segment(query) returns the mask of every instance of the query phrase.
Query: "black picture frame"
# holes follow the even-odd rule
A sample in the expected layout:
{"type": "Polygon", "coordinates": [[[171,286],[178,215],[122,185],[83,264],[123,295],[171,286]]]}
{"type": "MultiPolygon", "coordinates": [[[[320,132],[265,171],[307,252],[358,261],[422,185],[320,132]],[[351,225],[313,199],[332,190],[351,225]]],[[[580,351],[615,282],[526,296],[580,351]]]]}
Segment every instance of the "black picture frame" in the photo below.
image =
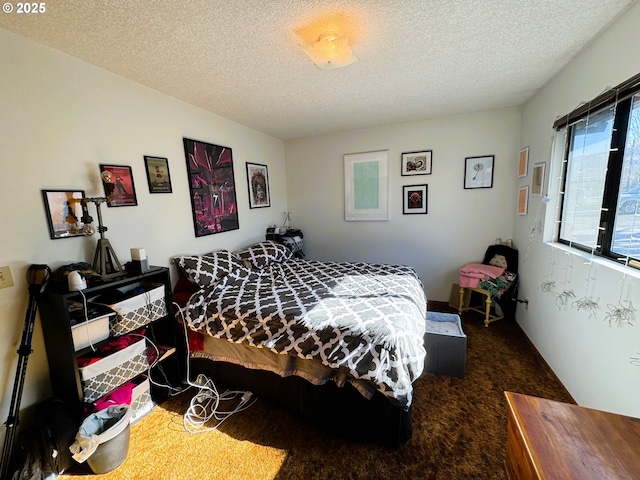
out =
{"type": "Polygon", "coordinates": [[[150,193],[172,193],[172,188],[169,168],[168,159],[163,157],[148,156],[144,156],[145,169],[150,193]]]}
{"type": "Polygon", "coordinates": [[[82,201],[85,197],[85,190],[70,189],[68,190],[41,190],[42,194],[50,237],[52,240],[82,236],[84,236],[84,224],[82,221],[83,212],[82,205],[82,201]]]}
{"type": "Polygon", "coordinates": [[[195,236],[199,237],[239,229],[239,219],[238,215],[232,151],[230,147],[222,146],[187,138],[183,138],[189,185],[195,236]]]}
{"type": "Polygon", "coordinates": [[[486,155],[482,156],[465,157],[464,184],[464,189],[492,188],[493,184],[494,167],[495,159],[494,155],[486,155]]]}
{"type": "Polygon", "coordinates": [[[401,176],[428,175],[432,174],[432,157],[433,153],[432,150],[421,150],[423,151],[403,152],[401,158],[401,176]]]}
{"type": "Polygon", "coordinates": [[[137,198],[132,170],[130,166],[104,164],[100,164],[100,169],[103,185],[107,199],[107,205],[110,207],[133,206],[137,206],[137,198]]]}
{"type": "Polygon", "coordinates": [[[403,214],[428,214],[428,184],[423,184],[421,185],[407,185],[403,186],[403,214]]]}
{"type": "Polygon", "coordinates": [[[249,205],[251,209],[258,208],[270,207],[270,193],[268,175],[268,169],[267,165],[247,162],[246,165],[249,200],[249,205]]]}

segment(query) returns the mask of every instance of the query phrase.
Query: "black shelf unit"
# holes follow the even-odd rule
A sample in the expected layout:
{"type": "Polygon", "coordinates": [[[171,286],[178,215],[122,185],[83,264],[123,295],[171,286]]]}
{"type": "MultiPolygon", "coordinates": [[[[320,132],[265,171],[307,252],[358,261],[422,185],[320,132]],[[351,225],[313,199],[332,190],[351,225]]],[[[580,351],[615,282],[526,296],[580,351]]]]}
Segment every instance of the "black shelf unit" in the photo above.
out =
{"type": "MultiPolygon", "coordinates": [[[[50,374],[53,396],[61,399],[82,417],[86,411],[83,394],[83,389],[77,359],[92,352],[91,346],[75,351],[72,334],[69,306],[70,302],[83,302],[83,296],[77,291],[68,291],[66,282],[51,282],[40,296],[38,303],[50,374]]],[[[171,386],[175,391],[184,388],[184,377],[186,348],[183,337],[177,333],[178,325],[173,314],[171,284],[169,270],[165,267],[150,267],[149,271],[141,274],[128,274],[105,280],[98,279],[91,281],[88,287],[82,291],[86,299],[108,294],[117,289],[136,283],[164,285],[167,314],[145,325],[145,336],[151,339],[157,345],[171,347],[171,354],[167,355],[145,375],[149,374],[157,383],[171,386]]],[[[156,385],[151,381],[150,392],[153,404],[161,403],[172,393],[171,389],[156,385]]],[[[111,337],[94,344],[96,348],[114,339],[111,337]]]]}

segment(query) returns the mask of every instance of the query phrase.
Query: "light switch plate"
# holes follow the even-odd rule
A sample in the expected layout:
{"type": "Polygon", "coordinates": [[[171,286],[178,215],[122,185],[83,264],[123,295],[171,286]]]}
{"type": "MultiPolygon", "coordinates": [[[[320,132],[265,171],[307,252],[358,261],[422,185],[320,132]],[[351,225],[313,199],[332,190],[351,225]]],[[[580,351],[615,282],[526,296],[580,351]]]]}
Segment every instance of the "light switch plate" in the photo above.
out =
{"type": "Polygon", "coordinates": [[[14,286],[11,273],[9,266],[3,266],[5,267],[0,267],[0,288],[6,288],[14,286]]]}

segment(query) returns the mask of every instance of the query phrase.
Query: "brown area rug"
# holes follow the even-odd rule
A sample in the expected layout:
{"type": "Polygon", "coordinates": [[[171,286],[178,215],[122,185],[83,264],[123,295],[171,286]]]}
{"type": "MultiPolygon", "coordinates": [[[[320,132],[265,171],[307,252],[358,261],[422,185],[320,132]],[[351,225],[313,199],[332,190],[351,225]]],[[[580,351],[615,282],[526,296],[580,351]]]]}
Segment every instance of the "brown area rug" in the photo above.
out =
{"type": "MultiPolygon", "coordinates": [[[[57,477],[66,480],[87,476],[97,480],[152,479],[278,480],[293,479],[379,479],[478,480],[505,479],[504,466],[508,409],[503,391],[510,391],[573,403],[570,396],[517,325],[513,322],[499,321],[484,328],[481,316],[469,311],[462,318],[468,342],[465,379],[425,373],[416,381],[412,410],[414,433],[407,443],[396,449],[375,445],[351,442],[314,428],[301,419],[275,405],[259,400],[247,410],[233,416],[216,430],[198,434],[187,433],[182,426],[182,414],[194,392],[188,391],[167,401],[132,426],[130,447],[126,461],[113,472],[94,476],[85,464],[57,477]]],[[[452,311],[447,304],[429,304],[432,311],[452,311]]]]}

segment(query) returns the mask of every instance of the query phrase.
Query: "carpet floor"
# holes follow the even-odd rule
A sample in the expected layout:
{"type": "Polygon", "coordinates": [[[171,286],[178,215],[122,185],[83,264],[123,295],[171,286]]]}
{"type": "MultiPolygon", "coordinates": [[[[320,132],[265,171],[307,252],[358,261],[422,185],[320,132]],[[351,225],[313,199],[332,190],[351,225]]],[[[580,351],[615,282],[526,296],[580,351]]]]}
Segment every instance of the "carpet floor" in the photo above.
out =
{"type": "MultiPolygon", "coordinates": [[[[194,391],[188,391],[166,401],[132,426],[128,455],[124,463],[108,474],[94,475],[86,465],[76,466],[57,478],[64,480],[75,480],[87,475],[96,480],[167,479],[266,480],[313,479],[377,479],[478,480],[505,479],[504,464],[508,411],[504,390],[572,403],[572,399],[515,322],[499,321],[484,328],[481,316],[466,311],[461,320],[467,339],[466,371],[464,379],[425,372],[414,384],[414,400],[412,408],[414,434],[408,442],[396,449],[348,441],[312,427],[303,420],[278,406],[260,399],[248,409],[231,417],[217,429],[205,433],[193,434],[184,431],[181,418],[194,391]]],[[[453,311],[444,303],[428,306],[433,311],[453,311]]]]}

